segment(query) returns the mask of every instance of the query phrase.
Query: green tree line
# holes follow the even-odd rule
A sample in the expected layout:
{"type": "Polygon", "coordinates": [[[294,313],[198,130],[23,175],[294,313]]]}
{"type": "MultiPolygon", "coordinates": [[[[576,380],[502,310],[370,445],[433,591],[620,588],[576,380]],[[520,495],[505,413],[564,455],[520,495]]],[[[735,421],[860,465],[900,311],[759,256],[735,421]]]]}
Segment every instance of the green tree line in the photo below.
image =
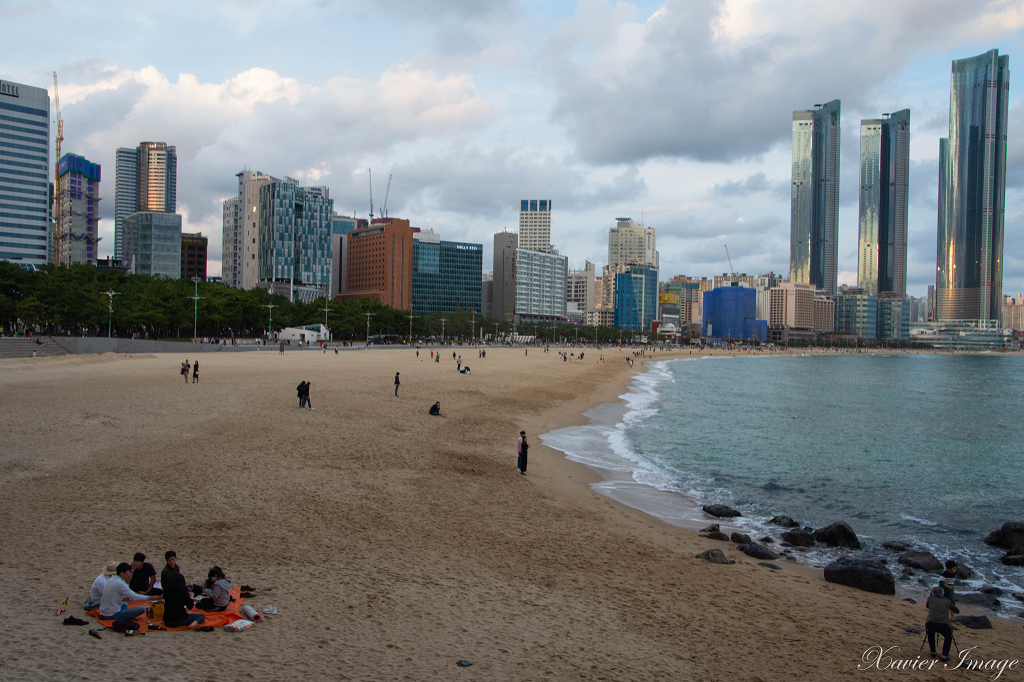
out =
{"type": "MultiPolygon", "coordinates": [[[[109,326],[112,336],[158,339],[186,339],[196,337],[231,338],[266,337],[269,328],[276,332],[284,327],[326,323],[334,340],[364,340],[367,332],[367,312],[371,338],[396,342],[408,339],[458,341],[480,338],[481,329],[486,336],[504,338],[514,331],[511,323],[485,318],[471,310],[413,316],[370,299],[290,302],[286,296],[268,294],[265,289],[239,290],[217,283],[199,282],[197,302],[193,300],[197,289],[193,280],[125,274],[115,270],[101,270],[81,264],[68,267],[45,266],[35,271],[27,271],[12,263],[0,261],[0,330],[6,335],[33,333],[50,335],[107,336],[109,326]]],[[[514,327],[516,334],[536,336],[540,342],[586,342],[617,343],[620,338],[628,340],[630,334],[614,328],[526,322],[514,327]]]]}

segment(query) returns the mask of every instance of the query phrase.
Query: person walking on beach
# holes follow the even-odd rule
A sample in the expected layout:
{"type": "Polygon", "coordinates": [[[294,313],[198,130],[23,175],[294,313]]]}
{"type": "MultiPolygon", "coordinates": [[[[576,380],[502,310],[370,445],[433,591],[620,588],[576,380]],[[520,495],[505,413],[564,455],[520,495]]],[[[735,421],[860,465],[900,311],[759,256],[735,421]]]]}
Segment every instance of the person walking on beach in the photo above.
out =
{"type": "Polygon", "coordinates": [[[311,404],[309,395],[310,391],[310,383],[306,381],[302,381],[297,387],[297,392],[300,403],[300,409],[304,409],[308,405],[310,410],[313,410],[311,404]]]}
{"type": "Polygon", "coordinates": [[[400,373],[396,372],[394,380],[395,392],[395,397],[398,397],[398,392],[400,384],[400,373]]]}
{"type": "Polygon", "coordinates": [[[517,452],[518,456],[517,465],[518,472],[526,476],[526,472],[528,460],[528,452],[529,446],[525,431],[521,431],[517,444],[517,452]]]}
{"type": "Polygon", "coordinates": [[[198,369],[199,363],[197,359],[193,366],[192,383],[198,383],[198,369]]]}

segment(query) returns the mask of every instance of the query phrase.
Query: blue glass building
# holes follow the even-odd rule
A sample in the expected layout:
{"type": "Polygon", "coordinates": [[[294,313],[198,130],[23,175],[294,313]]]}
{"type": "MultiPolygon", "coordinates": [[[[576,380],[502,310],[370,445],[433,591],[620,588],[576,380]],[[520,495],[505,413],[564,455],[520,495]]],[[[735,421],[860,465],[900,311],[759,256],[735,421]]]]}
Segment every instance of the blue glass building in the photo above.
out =
{"type": "Polygon", "coordinates": [[[765,341],[767,336],[767,320],[756,320],[757,306],[757,292],[755,288],[736,286],[732,287],[719,287],[703,293],[702,335],[707,338],[738,339],[753,341],[765,341]]]}
{"type": "Polygon", "coordinates": [[[936,313],[939,320],[997,320],[1001,318],[1009,78],[1008,57],[992,50],[984,54],[952,62],[949,138],[940,138],[936,292],[936,313]]]}
{"type": "Polygon", "coordinates": [[[49,200],[49,97],[46,89],[0,80],[0,259],[14,260],[33,265],[44,265],[48,256],[49,200]]]}
{"type": "Polygon", "coordinates": [[[259,189],[259,281],[287,283],[308,288],[320,288],[325,294],[331,286],[332,238],[334,227],[333,204],[327,188],[317,187],[302,188],[292,180],[270,182],[259,189]]]}
{"type": "Polygon", "coordinates": [[[657,317],[659,269],[643,266],[628,266],[625,272],[617,273],[615,277],[614,308],[613,323],[615,327],[649,333],[651,328],[651,324],[657,317]]]}
{"type": "Polygon", "coordinates": [[[125,218],[123,222],[123,252],[125,260],[136,274],[154,276],[159,275],[177,279],[181,276],[181,236],[182,218],[179,214],[160,212],[137,212],[125,218]]]}
{"type": "Polygon", "coordinates": [[[432,239],[430,233],[414,235],[412,259],[412,314],[419,315],[434,312],[448,313],[458,310],[473,310],[481,314],[482,251],[482,244],[463,243],[432,239]]]}
{"type": "Polygon", "coordinates": [[[839,333],[851,334],[861,339],[874,340],[877,335],[879,301],[876,295],[868,293],[862,289],[850,289],[836,297],[834,330],[839,333]]]}

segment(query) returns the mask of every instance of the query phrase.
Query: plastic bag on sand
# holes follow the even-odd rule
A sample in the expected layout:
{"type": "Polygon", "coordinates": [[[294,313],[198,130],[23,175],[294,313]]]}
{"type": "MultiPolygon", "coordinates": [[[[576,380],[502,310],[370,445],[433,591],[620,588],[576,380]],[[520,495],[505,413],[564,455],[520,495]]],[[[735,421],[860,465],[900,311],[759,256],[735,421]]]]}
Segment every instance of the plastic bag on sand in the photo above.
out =
{"type": "Polygon", "coordinates": [[[224,630],[228,632],[240,632],[253,627],[254,623],[249,620],[238,620],[224,626],[224,630]]]}

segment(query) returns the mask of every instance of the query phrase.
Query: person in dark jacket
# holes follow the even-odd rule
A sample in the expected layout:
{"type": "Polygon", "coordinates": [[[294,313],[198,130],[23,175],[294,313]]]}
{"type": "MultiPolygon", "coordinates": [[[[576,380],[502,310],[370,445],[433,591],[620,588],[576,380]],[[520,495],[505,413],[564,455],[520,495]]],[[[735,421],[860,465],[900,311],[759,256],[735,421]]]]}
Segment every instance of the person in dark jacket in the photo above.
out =
{"type": "Polygon", "coordinates": [[[194,608],[195,604],[187,587],[184,576],[179,573],[172,573],[168,584],[163,584],[165,605],[164,616],[164,624],[169,627],[187,627],[193,625],[201,625],[205,620],[205,614],[189,613],[188,610],[194,608]]]}
{"type": "Polygon", "coordinates": [[[395,392],[395,396],[397,397],[398,396],[398,392],[400,385],[400,373],[396,372],[394,380],[395,392]]]}
{"type": "Polygon", "coordinates": [[[430,409],[428,414],[435,416],[441,416],[440,408],[440,404],[438,400],[430,409]]]}
{"type": "Polygon", "coordinates": [[[935,586],[926,602],[928,613],[926,624],[927,637],[932,658],[936,657],[936,647],[935,638],[936,634],[944,635],[941,661],[948,661],[953,636],[950,616],[951,612],[958,615],[959,611],[950,599],[944,596],[943,587],[935,586]]]}
{"type": "Polygon", "coordinates": [[[520,436],[517,442],[517,451],[518,455],[517,464],[517,469],[522,475],[526,475],[526,472],[528,460],[528,452],[529,446],[525,431],[521,431],[520,436]]]}

